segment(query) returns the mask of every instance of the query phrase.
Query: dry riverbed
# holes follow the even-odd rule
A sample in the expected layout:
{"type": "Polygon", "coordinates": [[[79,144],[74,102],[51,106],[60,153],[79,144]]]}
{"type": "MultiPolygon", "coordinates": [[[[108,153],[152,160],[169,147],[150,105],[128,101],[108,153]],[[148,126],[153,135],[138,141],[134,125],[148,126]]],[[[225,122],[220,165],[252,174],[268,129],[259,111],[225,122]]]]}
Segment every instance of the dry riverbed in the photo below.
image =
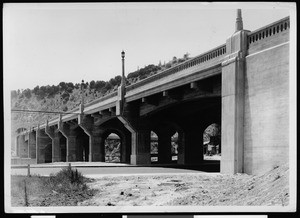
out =
{"type": "Polygon", "coordinates": [[[78,204],[80,205],[119,206],[145,206],[200,205],[206,206],[219,205],[245,205],[243,206],[254,205],[258,206],[265,205],[278,205],[287,206],[289,202],[289,196],[288,179],[289,171],[287,166],[275,168],[275,169],[262,176],[251,176],[244,174],[238,174],[233,176],[216,174],[206,174],[176,175],[172,176],[168,175],[160,176],[140,176],[104,177],[96,180],[88,184],[90,188],[98,190],[94,197],[78,204]]]}
{"type": "MultiPolygon", "coordinates": [[[[276,205],[287,206],[289,203],[289,191],[288,180],[289,170],[287,165],[278,167],[263,175],[259,176],[252,176],[244,174],[231,175],[211,174],[202,173],[196,174],[161,175],[157,176],[149,175],[115,176],[106,176],[90,180],[86,180],[87,189],[82,189],[71,192],[64,193],[46,186],[41,181],[48,178],[36,177],[26,178],[28,186],[27,191],[28,195],[26,199],[28,206],[129,206],[161,206],[184,205],[191,206],[195,205],[210,206],[234,205],[253,206],[261,206],[276,205]]],[[[24,194],[22,177],[12,176],[12,206],[25,206],[24,194]]]]}

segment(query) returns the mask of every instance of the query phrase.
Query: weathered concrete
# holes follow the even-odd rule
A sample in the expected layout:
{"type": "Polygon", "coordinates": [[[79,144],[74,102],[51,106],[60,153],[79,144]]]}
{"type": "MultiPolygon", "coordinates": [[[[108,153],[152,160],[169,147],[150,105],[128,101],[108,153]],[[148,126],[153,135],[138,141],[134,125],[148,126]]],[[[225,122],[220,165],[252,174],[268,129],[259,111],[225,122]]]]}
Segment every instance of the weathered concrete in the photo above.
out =
{"type": "MultiPolygon", "coordinates": [[[[272,36],[271,44],[266,39],[256,42],[263,49],[256,53],[252,53],[246,57],[245,90],[245,116],[244,139],[245,172],[249,174],[255,174],[269,170],[277,165],[288,162],[289,154],[289,72],[289,54],[288,31],[286,31],[272,36]]],[[[252,52],[258,45],[252,45],[252,52]]]]}
{"type": "Polygon", "coordinates": [[[51,138],[52,142],[52,162],[60,162],[61,160],[61,147],[60,143],[61,139],[61,134],[59,134],[59,132],[56,126],[52,127],[49,127],[48,123],[45,128],[45,133],[51,138]]]}
{"type": "Polygon", "coordinates": [[[31,158],[35,159],[36,157],[36,133],[35,131],[31,131],[30,133],[29,131],[29,135],[28,133],[29,137],[28,142],[30,151],[29,152],[29,158],[31,158]]]}
{"type": "Polygon", "coordinates": [[[101,119],[100,115],[92,117],[90,116],[79,115],[78,118],[78,123],[79,125],[89,137],[89,161],[100,161],[104,162],[105,160],[105,156],[104,147],[101,147],[101,144],[103,144],[103,139],[102,135],[104,131],[103,129],[98,126],[100,125],[95,125],[98,119],[101,119]]]}
{"type": "MultiPolygon", "coordinates": [[[[244,146],[244,106],[244,85],[245,63],[245,58],[247,50],[247,35],[249,31],[239,29],[227,40],[226,45],[227,56],[222,64],[222,125],[221,129],[222,133],[222,150],[221,173],[242,173],[244,164],[243,152],[244,146]]],[[[237,23],[241,21],[237,19],[237,23]]]]}
{"type": "Polygon", "coordinates": [[[130,163],[135,165],[142,164],[149,164],[151,163],[150,146],[150,131],[148,130],[139,130],[132,133],[132,151],[130,163]]]}
{"type": "Polygon", "coordinates": [[[72,162],[77,161],[77,140],[76,142],[77,136],[75,131],[74,131],[78,126],[78,124],[74,123],[68,123],[70,124],[64,123],[63,123],[61,119],[60,120],[58,123],[58,129],[66,139],[66,161],[68,162],[72,162]]]}

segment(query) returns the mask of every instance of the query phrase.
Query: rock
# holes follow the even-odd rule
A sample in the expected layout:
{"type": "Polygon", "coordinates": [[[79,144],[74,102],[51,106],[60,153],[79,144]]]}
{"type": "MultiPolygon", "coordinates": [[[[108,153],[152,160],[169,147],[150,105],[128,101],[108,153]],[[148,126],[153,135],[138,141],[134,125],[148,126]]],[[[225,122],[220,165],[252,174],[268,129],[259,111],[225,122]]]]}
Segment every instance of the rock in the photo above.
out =
{"type": "Polygon", "coordinates": [[[116,205],[110,202],[109,203],[108,201],[107,206],[114,206],[116,205]]]}

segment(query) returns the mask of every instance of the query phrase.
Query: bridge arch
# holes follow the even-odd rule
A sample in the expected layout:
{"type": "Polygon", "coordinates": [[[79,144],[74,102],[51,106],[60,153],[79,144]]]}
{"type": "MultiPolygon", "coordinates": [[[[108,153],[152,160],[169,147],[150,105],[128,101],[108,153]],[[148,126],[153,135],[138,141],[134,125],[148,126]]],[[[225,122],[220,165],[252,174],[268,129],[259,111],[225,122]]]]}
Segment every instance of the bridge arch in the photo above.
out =
{"type": "Polygon", "coordinates": [[[122,162],[122,155],[124,155],[122,151],[125,146],[126,148],[126,137],[124,133],[118,129],[112,128],[108,128],[110,129],[106,129],[102,136],[103,138],[102,143],[100,146],[104,148],[105,156],[105,162],[122,162]]]}
{"type": "Polygon", "coordinates": [[[158,136],[156,132],[152,130],[150,132],[150,151],[151,159],[151,163],[157,163],[158,161],[158,136]]]}
{"type": "MultiPolygon", "coordinates": [[[[131,147],[131,133],[124,127],[123,123],[116,118],[115,119],[111,119],[102,124],[101,127],[104,131],[101,135],[102,141],[101,139],[100,147],[104,155],[105,153],[105,142],[109,135],[113,133],[119,137],[120,144],[118,150],[119,148],[119,152],[120,156],[119,162],[124,163],[130,163],[131,147]]],[[[117,140],[116,142],[115,140],[116,144],[117,146],[117,140]]]]}
{"type": "Polygon", "coordinates": [[[203,159],[206,160],[214,160],[218,161],[220,160],[221,150],[221,125],[218,123],[214,122],[207,126],[203,132],[203,155],[204,155],[203,159]]]}

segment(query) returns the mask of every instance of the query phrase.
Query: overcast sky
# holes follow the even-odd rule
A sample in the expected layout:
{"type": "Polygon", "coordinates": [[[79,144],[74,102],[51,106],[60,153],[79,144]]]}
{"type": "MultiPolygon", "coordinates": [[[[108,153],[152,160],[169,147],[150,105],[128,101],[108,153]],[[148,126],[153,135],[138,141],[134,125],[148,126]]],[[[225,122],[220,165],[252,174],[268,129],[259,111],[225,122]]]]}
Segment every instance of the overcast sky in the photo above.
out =
{"type": "Polygon", "coordinates": [[[142,3],[54,4],[19,4],[5,4],[3,11],[4,83],[10,89],[18,89],[33,88],[38,85],[57,85],[62,81],[67,82],[80,83],[82,79],[86,81],[97,80],[107,80],[121,74],[121,54],[122,49],[126,52],[125,63],[125,73],[127,74],[147,65],[171,60],[173,56],[180,58],[187,52],[192,56],[198,55],[226,42],[226,38],[233,34],[235,26],[236,9],[241,7],[244,25],[244,29],[252,31],[289,15],[290,4],[280,3],[255,3],[246,4],[228,3],[142,3]]]}

